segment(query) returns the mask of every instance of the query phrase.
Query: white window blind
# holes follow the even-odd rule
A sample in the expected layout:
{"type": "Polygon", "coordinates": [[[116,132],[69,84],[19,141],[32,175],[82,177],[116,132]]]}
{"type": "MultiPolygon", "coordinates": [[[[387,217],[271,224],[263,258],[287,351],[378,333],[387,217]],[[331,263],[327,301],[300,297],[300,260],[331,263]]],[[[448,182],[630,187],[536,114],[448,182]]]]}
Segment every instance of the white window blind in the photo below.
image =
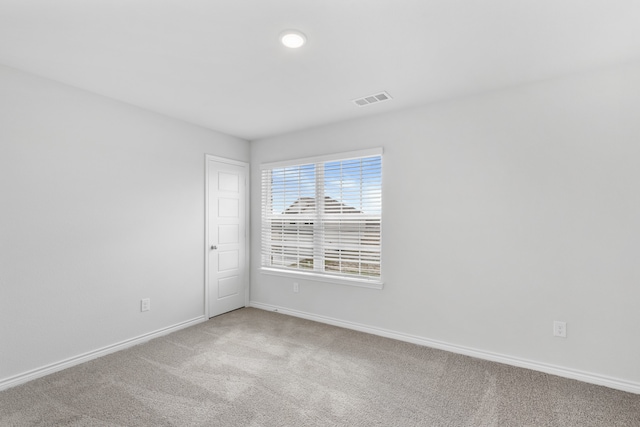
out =
{"type": "Polygon", "coordinates": [[[381,211],[382,149],[378,149],[325,157],[262,165],[262,268],[317,274],[363,281],[381,282],[381,211]]]}

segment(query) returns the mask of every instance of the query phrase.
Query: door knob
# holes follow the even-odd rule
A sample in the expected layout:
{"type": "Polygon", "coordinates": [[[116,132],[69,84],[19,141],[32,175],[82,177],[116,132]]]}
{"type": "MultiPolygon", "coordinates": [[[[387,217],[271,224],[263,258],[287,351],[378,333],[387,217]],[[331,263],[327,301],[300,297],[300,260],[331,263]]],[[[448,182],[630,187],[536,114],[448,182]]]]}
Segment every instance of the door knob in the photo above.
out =
{"type": "Polygon", "coordinates": [[[213,245],[211,246],[211,250],[216,250],[217,248],[217,246],[213,245]]]}

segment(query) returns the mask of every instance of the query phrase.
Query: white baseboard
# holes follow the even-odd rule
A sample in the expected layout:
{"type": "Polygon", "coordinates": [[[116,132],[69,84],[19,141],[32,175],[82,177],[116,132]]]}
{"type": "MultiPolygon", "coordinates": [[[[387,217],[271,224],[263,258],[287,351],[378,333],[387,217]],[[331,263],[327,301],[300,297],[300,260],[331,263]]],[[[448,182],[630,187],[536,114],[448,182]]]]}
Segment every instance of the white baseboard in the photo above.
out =
{"type": "Polygon", "coordinates": [[[167,327],[114,344],[76,356],[48,365],[20,374],[4,379],[0,379],[0,391],[22,384],[27,382],[53,373],[88,361],[121,350],[143,343],[150,340],[203,322],[207,320],[205,316],[201,316],[196,318],[167,327]]]}
{"type": "Polygon", "coordinates": [[[284,314],[345,328],[412,343],[481,359],[533,370],[593,384],[599,385],[640,395],[640,383],[633,382],[553,365],[491,352],[476,349],[389,330],[300,311],[272,305],[251,301],[249,305],[255,308],[270,311],[274,311],[284,314]]]}

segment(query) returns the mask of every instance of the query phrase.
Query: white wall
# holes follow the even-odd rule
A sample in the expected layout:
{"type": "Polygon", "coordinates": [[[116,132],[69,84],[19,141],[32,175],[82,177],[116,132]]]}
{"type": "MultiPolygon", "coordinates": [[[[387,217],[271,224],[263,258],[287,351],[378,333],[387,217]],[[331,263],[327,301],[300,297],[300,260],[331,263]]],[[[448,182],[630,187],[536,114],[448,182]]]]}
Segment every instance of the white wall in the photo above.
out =
{"type": "Polygon", "coordinates": [[[249,160],[248,142],[161,116],[105,98],[0,66],[0,383],[8,378],[138,336],[202,316],[204,312],[204,153],[245,161],[249,160]],[[151,297],[152,311],[140,314],[140,298],[151,297]]]}
{"type": "Polygon", "coordinates": [[[327,126],[293,134],[252,142],[252,277],[251,296],[253,303],[393,331],[504,356],[517,363],[526,361],[578,371],[640,389],[640,65],[632,65],[500,91],[463,100],[327,126]],[[366,148],[384,146],[383,245],[383,274],[386,286],[380,291],[299,279],[300,293],[292,293],[292,279],[259,274],[260,204],[259,163],[366,148]],[[552,337],[552,321],[568,321],[568,339],[552,337]]]}

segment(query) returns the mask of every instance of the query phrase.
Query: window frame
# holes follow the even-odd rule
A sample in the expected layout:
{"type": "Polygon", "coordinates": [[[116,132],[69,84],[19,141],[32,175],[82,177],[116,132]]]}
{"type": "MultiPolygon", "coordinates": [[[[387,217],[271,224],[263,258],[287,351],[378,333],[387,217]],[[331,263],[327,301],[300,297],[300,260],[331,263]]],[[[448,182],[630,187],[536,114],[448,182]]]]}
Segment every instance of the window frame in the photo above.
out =
{"type": "MultiPolygon", "coordinates": [[[[270,256],[274,252],[269,251],[265,252],[265,219],[269,205],[265,203],[273,187],[265,188],[264,171],[312,164],[316,165],[320,164],[324,167],[327,163],[347,161],[371,157],[380,157],[380,189],[382,198],[383,160],[383,148],[370,149],[346,152],[320,156],[301,158],[275,162],[264,163],[260,165],[261,195],[261,227],[260,272],[265,274],[303,279],[377,289],[382,289],[384,283],[382,273],[382,206],[380,206],[379,222],[380,226],[379,235],[380,240],[379,247],[380,275],[373,277],[350,275],[343,273],[328,273],[319,269],[299,270],[269,265],[265,265],[265,256],[270,256]]],[[[327,248],[326,244],[319,241],[322,237],[317,234],[314,227],[313,241],[314,263],[318,260],[326,260],[326,255],[320,252],[327,248]]],[[[322,197],[320,205],[324,205],[324,174],[319,174],[314,169],[315,193],[315,199],[322,197]]],[[[323,218],[324,212],[315,212],[315,219],[323,218]]]]}

